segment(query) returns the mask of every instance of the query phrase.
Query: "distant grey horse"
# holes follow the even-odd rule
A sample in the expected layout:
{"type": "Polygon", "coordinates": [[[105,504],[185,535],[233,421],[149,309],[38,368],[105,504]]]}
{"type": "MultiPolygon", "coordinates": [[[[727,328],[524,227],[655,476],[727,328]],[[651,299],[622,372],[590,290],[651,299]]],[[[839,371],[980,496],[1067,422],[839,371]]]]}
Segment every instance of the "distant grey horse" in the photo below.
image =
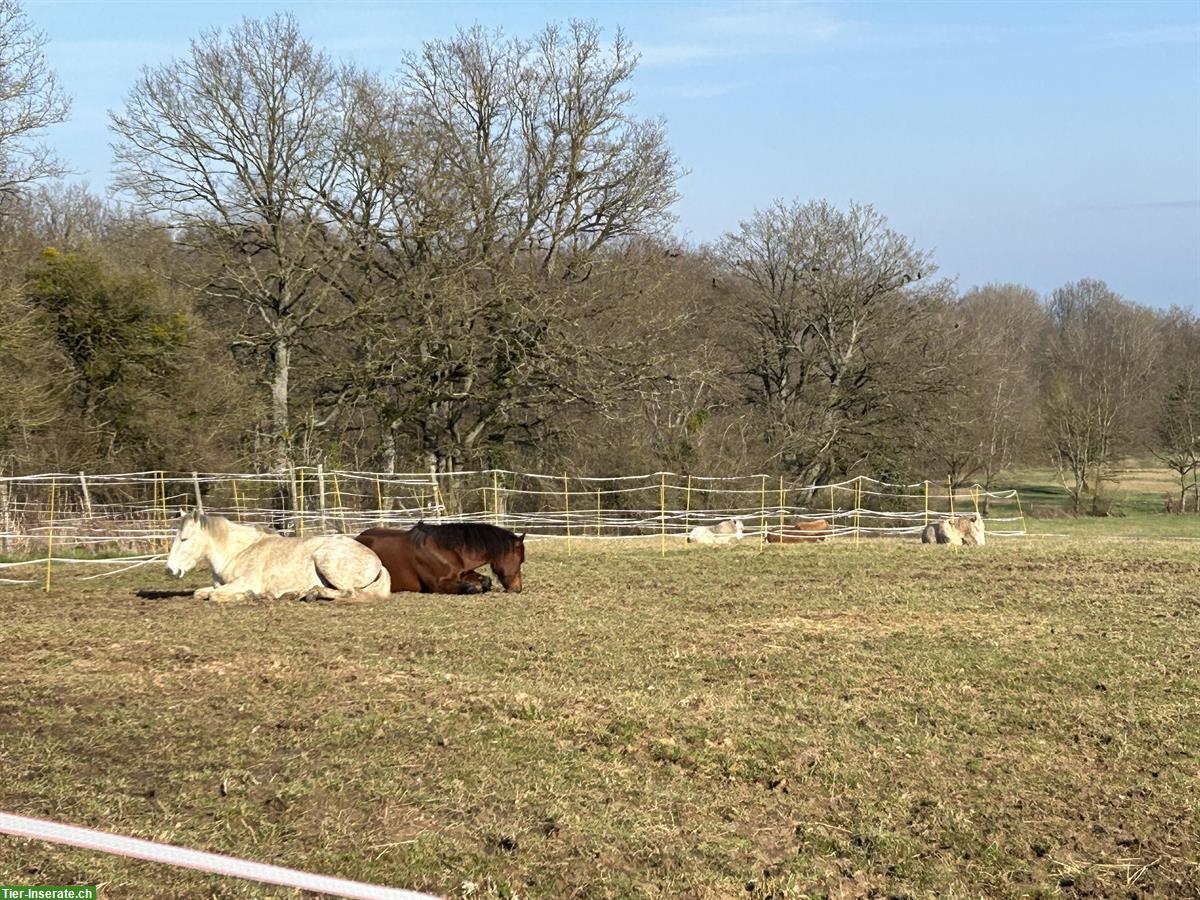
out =
{"type": "Polygon", "coordinates": [[[725,520],[713,526],[697,526],[691,529],[687,539],[689,543],[708,544],[728,544],[740,540],[744,537],[744,527],[741,520],[725,520]]]}
{"type": "Polygon", "coordinates": [[[985,544],[985,528],[982,518],[975,515],[953,517],[926,525],[921,534],[922,543],[950,544],[956,546],[985,544]]]}

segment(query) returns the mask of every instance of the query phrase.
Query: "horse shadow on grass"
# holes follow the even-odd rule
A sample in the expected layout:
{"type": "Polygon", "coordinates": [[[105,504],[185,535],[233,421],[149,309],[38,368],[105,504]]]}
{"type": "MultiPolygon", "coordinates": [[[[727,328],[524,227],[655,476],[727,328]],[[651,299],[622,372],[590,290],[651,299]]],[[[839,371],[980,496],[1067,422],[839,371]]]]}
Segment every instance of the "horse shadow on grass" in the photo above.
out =
{"type": "Polygon", "coordinates": [[[189,597],[193,596],[194,590],[186,589],[139,589],[134,593],[138,598],[146,600],[158,600],[189,597]]]}

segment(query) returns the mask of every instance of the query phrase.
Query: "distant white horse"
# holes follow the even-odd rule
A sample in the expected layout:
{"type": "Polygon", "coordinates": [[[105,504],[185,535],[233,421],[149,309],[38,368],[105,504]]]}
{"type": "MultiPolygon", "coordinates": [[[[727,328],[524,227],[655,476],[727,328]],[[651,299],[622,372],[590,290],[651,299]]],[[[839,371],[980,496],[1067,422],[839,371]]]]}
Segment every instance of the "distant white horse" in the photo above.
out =
{"type": "Polygon", "coordinates": [[[922,543],[948,544],[957,546],[968,545],[985,545],[985,528],[982,518],[973,515],[948,518],[928,525],[922,530],[922,543]]]}
{"type": "Polygon", "coordinates": [[[234,523],[221,516],[203,514],[194,510],[181,519],[167,562],[167,573],[180,578],[204,560],[213,571],[213,587],[198,589],[193,595],[198,599],[227,600],[292,596],[308,600],[386,598],[390,593],[390,575],[373,551],[346,535],[329,535],[300,538],[282,536],[266,529],[234,523]]]}
{"type": "Polygon", "coordinates": [[[741,520],[725,520],[713,526],[697,526],[691,529],[687,539],[689,543],[706,544],[728,544],[744,538],[743,524],[741,520]]]}

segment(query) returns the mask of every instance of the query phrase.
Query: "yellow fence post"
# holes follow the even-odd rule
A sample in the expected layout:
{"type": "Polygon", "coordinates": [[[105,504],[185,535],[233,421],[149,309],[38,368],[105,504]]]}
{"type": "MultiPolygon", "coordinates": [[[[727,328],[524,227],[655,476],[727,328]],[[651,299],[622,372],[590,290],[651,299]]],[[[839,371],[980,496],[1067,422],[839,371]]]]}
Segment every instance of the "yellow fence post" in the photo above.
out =
{"type": "Polygon", "coordinates": [[[601,537],[601,490],[597,488],[596,493],[596,536],[601,537]]]}
{"type": "Polygon", "coordinates": [[[854,525],[855,531],[855,545],[858,546],[860,542],[861,522],[862,475],[856,479],[855,500],[854,525]]]}
{"type": "MultiPolygon", "coordinates": [[[[159,486],[158,471],[152,472],[152,506],[151,513],[148,519],[148,526],[152,534],[154,527],[158,526],[160,513],[159,486]]],[[[161,551],[161,542],[158,538],[150,537],[149,543],[152,549],[157,549],[161,551]]]]}
{"type": "Polygon", "coordinates": [[[335,498],[335,502],[337,506],[342,526],[343,534],[347,529],[347,523],[345,513],[345,508],[343,504],[340,492],[339,483],[336,472],[332,472],[331,475],[335,498]]]}
{"type": "Polygon", "coordinates": [[[665,472],[660,477],[660,556],[665,557],[666,514],[665,505],[665,472]]]}
{"type": "Polygon", "coordinates": [[[781,537],[780,546],[783,546],[782,536],[785,528],[785,518],[784,511],[786,498],[784,486],[784,479],[782,475],[780,476],[779,499],[779,525],[781,537]]]}
{"type": "Polygon", "coordinates": [[[240,523],[243,519],[236,479],[231,479],[231,489],[236,518],[240,523]]]}
{"type": "Polygon", "coordinates": [[[54,514],[55,510],[56,488],[56,479],[52,477],[50,488],[49,517],[48,523],[45,592],[49,593],[51,589],[51,575],[53,551],[54,514]]]}
{"type": "MultiPolygon", "coordinates": [[[[164,471],[159,470],[154,474],[158,483],[158,510],[161,523],[161,527],[164,532],[168,530],[169,515],[168,508],[167,486],[164,471]]],[[[161,552],[167,552],[169,545],[165,536],[158,542],[161,552]]]]}
{"type": "Polygon", "coordinates": [[[1019,514],[1021,518],[1021,529],[1024,534],[1028,534],[1028,528],[1019,495],[1019,491],[1014,490],[1014,494],[1018,507],[1019,514]]]}
{"type": "Polygon", "coordinates": [[[685,534],[690,534],[690,513],[691,503],[692,481],[692,476],[690,473],[687,477],[685,508],[685,534]]]}
{"type": "MultiPolygon", "coordinates": [[[[162,473],[156,470],[151,474],[154,486],[153,513],[149,520],[151,528],[157,527],[161,528],[165,515],[165,485],[162,481],[162,473]]],[[[151,539],[150,543],[153,548],[157,548],[160,553],[163,549],[163,541],[161,537],[151,539]]]]}
{"type": "Polygon", "coordinates": [[[830,521],[831,525],[831,529],[830,538],[835,537],[838,526],[836,519],[836,511],[834,497],[834,493],[835,485],[829,484],[829,499],[831,515],[830,521]]]}
{"type": "Polygon", "coordinates": [[[383,502],[381,480],[379,476],[375,474],[374,478],[377,498],[377,509],[378,515],[376,520],[382,528],[384,524],[383,502]]]}
{"type": "Polygon", "coordinates": [[[564,515],[566,527],[566,539],[568,556],[571,552],[571,529],[569,499],[568,477],[565,472],[563,478],[564,502],[564,515]]]}
{"type": "Polygon", "coordinates": [[[926,478],[923,483],[924,493],[924,525],[928,527],[929,521],[929,482],[926,478]]]}
{"type": "Polygon", "coordinates": [[[979,494],[979,490],[978,486],[972,486],[972,500],[976,517],[979,518],[979,504],[978,500],[979,494]]]}
{"type": "Polygon", "coordinates": [[[493,480],[493,519],[495,525],[500,526],[501,520],[499,494],[499,484],[498,473],[494,468],[492,472],[493,480]]]}
{"type": "Polygon", "coordinates": [[[766,522],[765,509],[766,483],[767,475],[761,476],[760,497],[760,511],[759,550],[762,551],[765,543],[766,522]]]}
{"type": "Polygon", "coordinates": [[[954,515],[954,494],[953,481],[951,476],[947,476],[948,488],[948,497],[949,511],[952,516],[954,515]]]}

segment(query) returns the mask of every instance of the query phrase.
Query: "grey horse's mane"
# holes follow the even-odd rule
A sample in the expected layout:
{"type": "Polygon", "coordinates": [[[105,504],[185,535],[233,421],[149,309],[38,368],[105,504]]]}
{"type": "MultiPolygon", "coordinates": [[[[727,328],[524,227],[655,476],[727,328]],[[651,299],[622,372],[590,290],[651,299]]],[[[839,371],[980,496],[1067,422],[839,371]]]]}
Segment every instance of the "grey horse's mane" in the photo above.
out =
{"type": "MultiPolygon", "coordinates": [[[[204,531],[212,536],[215,540],[224,541],[228,539],[229,529],[229,521],[226,517],[213,514],[207,514],[194,509],[188,514],[188,518],[196,522],[204,531]]],[[[275,529],[264,526],[253,526],[258,531],[265,534],[278,534],[275,529]]]]}

